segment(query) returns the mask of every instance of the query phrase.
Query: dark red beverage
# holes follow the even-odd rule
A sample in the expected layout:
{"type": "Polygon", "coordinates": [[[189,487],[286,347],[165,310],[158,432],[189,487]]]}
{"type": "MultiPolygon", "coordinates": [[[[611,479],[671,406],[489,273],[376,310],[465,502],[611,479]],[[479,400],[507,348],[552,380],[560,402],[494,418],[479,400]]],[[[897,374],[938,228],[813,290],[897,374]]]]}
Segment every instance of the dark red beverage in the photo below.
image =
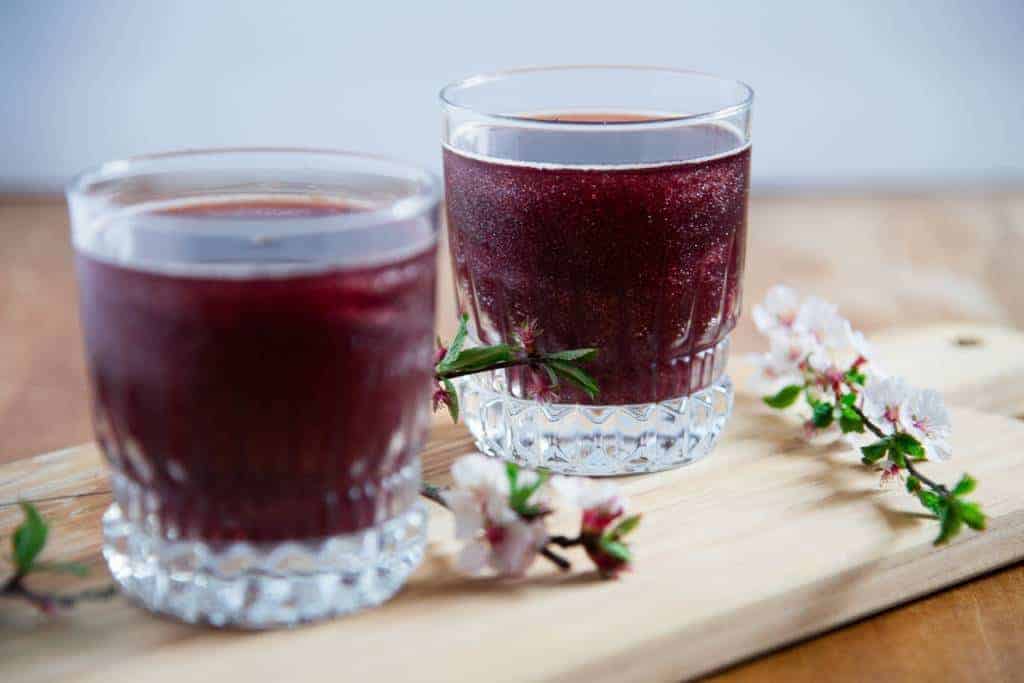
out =
{"type": "MultiPolygon", "coordinates": [[[[746,212],[751,151],[734,129],[714,125],[614,132],[571,130],[571,123],[563,130],[476,126],[444,150],[449,235],[461,308],[471,315],[481,342],[511,341],[515,325],[536,319],[541,351],[596,346],[600,354],[588,367],[602,389],[596,400],[562,386],[559,402],[611,405],[648,403],[691,394],[713,383],[724,359],[723,343],[739,315],[746,234],[746,212]]],[[[646,117],[593,116],[537,117],[551,120],[617,123],[646,117]]],[[[512,392],[522,397],[522,377],[509,373],[512,392]]]]}
{"type": "MultiPolygon", "coordinates": [[[[433,244],[386,262],[315,269],[282,247],[265,257],[272,268],[240,269],[226,263],[223,273],[176,271],[119,265],[80,250],[77,257],[83,324],[92,383],[97,436],[114,469],[147,492],[165,535],[172,538],[266,541],[323,537],[364,529],[404,510],[418,483],[415,458],[425,439],[431,387],[435,265],[433,244]]],[[[165,253],[161,235],[178,235],[182,221],[215,221],[220,235],[199,246],[216,263],[217,241],[257,225],[290,228],[352,210],[345,206],[297,202],[201,205],[145,218],[151,222],[168,221],[161,231],[152,231],[153,249],[165,253]]],[[[267,249],[257,233],[252,248],[267,249]]]]}

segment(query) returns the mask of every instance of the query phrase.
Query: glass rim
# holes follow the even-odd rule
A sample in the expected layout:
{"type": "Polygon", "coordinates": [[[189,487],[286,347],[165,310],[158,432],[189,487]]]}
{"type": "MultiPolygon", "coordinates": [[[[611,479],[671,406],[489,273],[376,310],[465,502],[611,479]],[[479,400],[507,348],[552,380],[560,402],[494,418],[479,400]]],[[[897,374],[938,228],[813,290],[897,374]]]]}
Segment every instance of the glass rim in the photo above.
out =
{"type": "MultiPolygon", "coordinates": [[[[341,213],[332,216],[332,222],[339,223],[334,230],[357,229],[381,223],[406,220],[422,215],[440,202],[442,194],[441,183],[435,173],[416,164],[387,156],[332,148],[273,146],[233,146],[221,147],[187,148],[125,157],[104,162],[84,170],[72,177],[65,186],[66,196],[90,199],[90,186],[103,181],[127,180],[140,175],[136,172],[147,165],[167,161],[223,157],[243,157],[247,155],[288,155],[331,158],[358,162],[365,161],[389,165],[395,170],[394,177],[408,179],[416,184],[416,192],[402,196],[365,210],[341,213]]],[[[131,211],[132,207],[127,205],[121,211],[131,211]]],[[[289,193],[301,197],[303,193],[289,193]]]]}
{"type": "Polygon", "coordinates": [[[562,65],[518,67],[477,74],[446,84],[438,93],[439,100],[446,107],[490,118],[526,124],[542,123],[550,126],[607,128],[613,126],[617,128],[641,128],[674,123],[698,122],[723,118],[751,109],[755,90],[746,82],[701,71],[672,67],[623,64],[566,64],[562,65]],[[608,121],[602,122],[559,119],[555,120],[539,119],[519,114],[485,112],[480,108],[457,103],[451,96],[455,92],[531,74],[558,72],[593,71],[599,70],[656,73],[680,76],[698,77],[738,86],[743,96],[737,103],[708,111],[690,114],[660,117],[656,119],[637,121],[608,121]]]}

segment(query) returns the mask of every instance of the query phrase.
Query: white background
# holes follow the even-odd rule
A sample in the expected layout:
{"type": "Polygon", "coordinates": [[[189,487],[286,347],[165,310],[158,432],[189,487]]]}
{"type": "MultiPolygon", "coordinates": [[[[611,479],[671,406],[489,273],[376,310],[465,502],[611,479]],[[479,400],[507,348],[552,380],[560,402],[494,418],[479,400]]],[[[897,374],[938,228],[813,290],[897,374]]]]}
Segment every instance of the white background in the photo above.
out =
{"type": "Polygon", "coordinates": [[[693,68],[743,79],[755,87],[754,145],[755,189],[857,187],[888,189],[957,184],[990,187],[1024,180],[1024,149],[1018,129],[1024,118],[1024,5],[1020,0],[933,1],[877,0],[743,0],[578,2],[574,0],[381,1],[71,0],[0,0],[0,190],[55,190],[75,171],[110,158],[183,147],[275,144],[338,147],[389,154],[439,167],[437,90],[448,81],[477,72],[513,66],[567,63],[637,63],[693,68]]]}

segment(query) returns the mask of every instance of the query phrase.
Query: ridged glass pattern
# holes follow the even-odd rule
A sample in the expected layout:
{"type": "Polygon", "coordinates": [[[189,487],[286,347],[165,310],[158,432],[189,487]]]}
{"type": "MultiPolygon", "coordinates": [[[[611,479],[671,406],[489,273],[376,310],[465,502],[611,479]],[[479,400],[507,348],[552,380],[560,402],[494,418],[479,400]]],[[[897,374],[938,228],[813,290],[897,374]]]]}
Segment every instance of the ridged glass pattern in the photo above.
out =
{"type": "Polygon", "coordinates": [[[252,543],[243,541],[210,543],[194,540],[174,540],[159,532],[159,523],[149,511],[146,492],[131,480],[114,473],[115,502],[103,516],[104,556],[112,575],[123,591],[150,609],[192,623],[206,623],[214,626],[259,629],[296,625],[378,605],[396,593],[423,558],[428,517],[418,501],[393,518],[358,532],[302,541],[252,543]]]}
{"type": "Polygon", "coordinates": [[[721,375],[705,388],[689,396],[648,404],[603,406],[554,404],[521,399],[510,394],[499,372],[466,377],[459,381],[458,388],[463,419],[476,439],[478,448],[488,454],[532,468],[545,468],[556,473],[575,475],[602,476],[652,472],[690,464],[708,455],[716,443],[733,407],[733,386],[726,375],[721,375]]]}

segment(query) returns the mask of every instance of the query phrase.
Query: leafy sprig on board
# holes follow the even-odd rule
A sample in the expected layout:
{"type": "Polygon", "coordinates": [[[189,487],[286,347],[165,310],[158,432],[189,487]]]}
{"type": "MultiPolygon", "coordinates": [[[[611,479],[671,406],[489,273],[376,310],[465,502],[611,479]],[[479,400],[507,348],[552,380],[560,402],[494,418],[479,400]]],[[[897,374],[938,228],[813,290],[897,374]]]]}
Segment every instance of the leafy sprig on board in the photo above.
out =
{"type": "Polygon", "coordinates": [[[580,366],[597,356],[598,351],[595,347],[547,352],[537,352],[535,342],[538,332],[535,322],[527,321],[518,327],[515,334],[516,343],[465,347],[468,336],[468,315],[464,314],[460,317],[459,326],[450,344],[446,347],[439,338],[435,370],[436,388],[433,399],[435,411],[442,404],[446,406],[453,421],[457,422],[459,415],[458,395],[452,380],[467,375],[524,366],[529,370],[527,390],[531,396],[540,400],[547,400],[555,397],[562,382],[574,386],[595,399],[600,392],[596,380],[580,366]]]}
{"type": "Polygon", "coordinates": [[[976,488],[976,481],[965,473],[952,488],[933,480],[920,471],[919,464],[927,460],[944,461],[953,455],[949,441],[953,427],[940,394],[934,390],[913,388],[901,378],[882,375],[872,361],[873,351],[863,336],[838,314],[838,307],[813,296],[802,300],[789,287],[777,286],[769,290],[764,302],[754,307],[754,323],[769,339],[771,350],[754,358],[762,384],[783,385],[763,398],[765,404],[780,411],[795,405],[802,395],[811,412],[804,426],[809,438],[833,433],[836,437],[869,433],[877,439],[861,447],[862,463],[880,469],[883,484],[906,476],[905,488],[941,523],[935,545],[946,543],[966,527],[981,532],[987,521],[978,503],[965,499],[976,488]]]}
{"type": "Polygon", "coordinates": [[[20,502],[24,519],[11,536],[11,562],[15,572],[0,587],[0,597],[24,599],[44,613],[52,615],[61,609],[70,609],[82,601],[107,599],[117,594],[114,586],[64,595],[58,595],[31,590],[25,583],[25,579],[32,574],[42,572],[53,572],[68,573],[81,578],[88,574],[88,568],[80,563],[68,562],[47,562],[39,559],[49,537],[49,526],[35,506],[27,502],[20,502]]]}

